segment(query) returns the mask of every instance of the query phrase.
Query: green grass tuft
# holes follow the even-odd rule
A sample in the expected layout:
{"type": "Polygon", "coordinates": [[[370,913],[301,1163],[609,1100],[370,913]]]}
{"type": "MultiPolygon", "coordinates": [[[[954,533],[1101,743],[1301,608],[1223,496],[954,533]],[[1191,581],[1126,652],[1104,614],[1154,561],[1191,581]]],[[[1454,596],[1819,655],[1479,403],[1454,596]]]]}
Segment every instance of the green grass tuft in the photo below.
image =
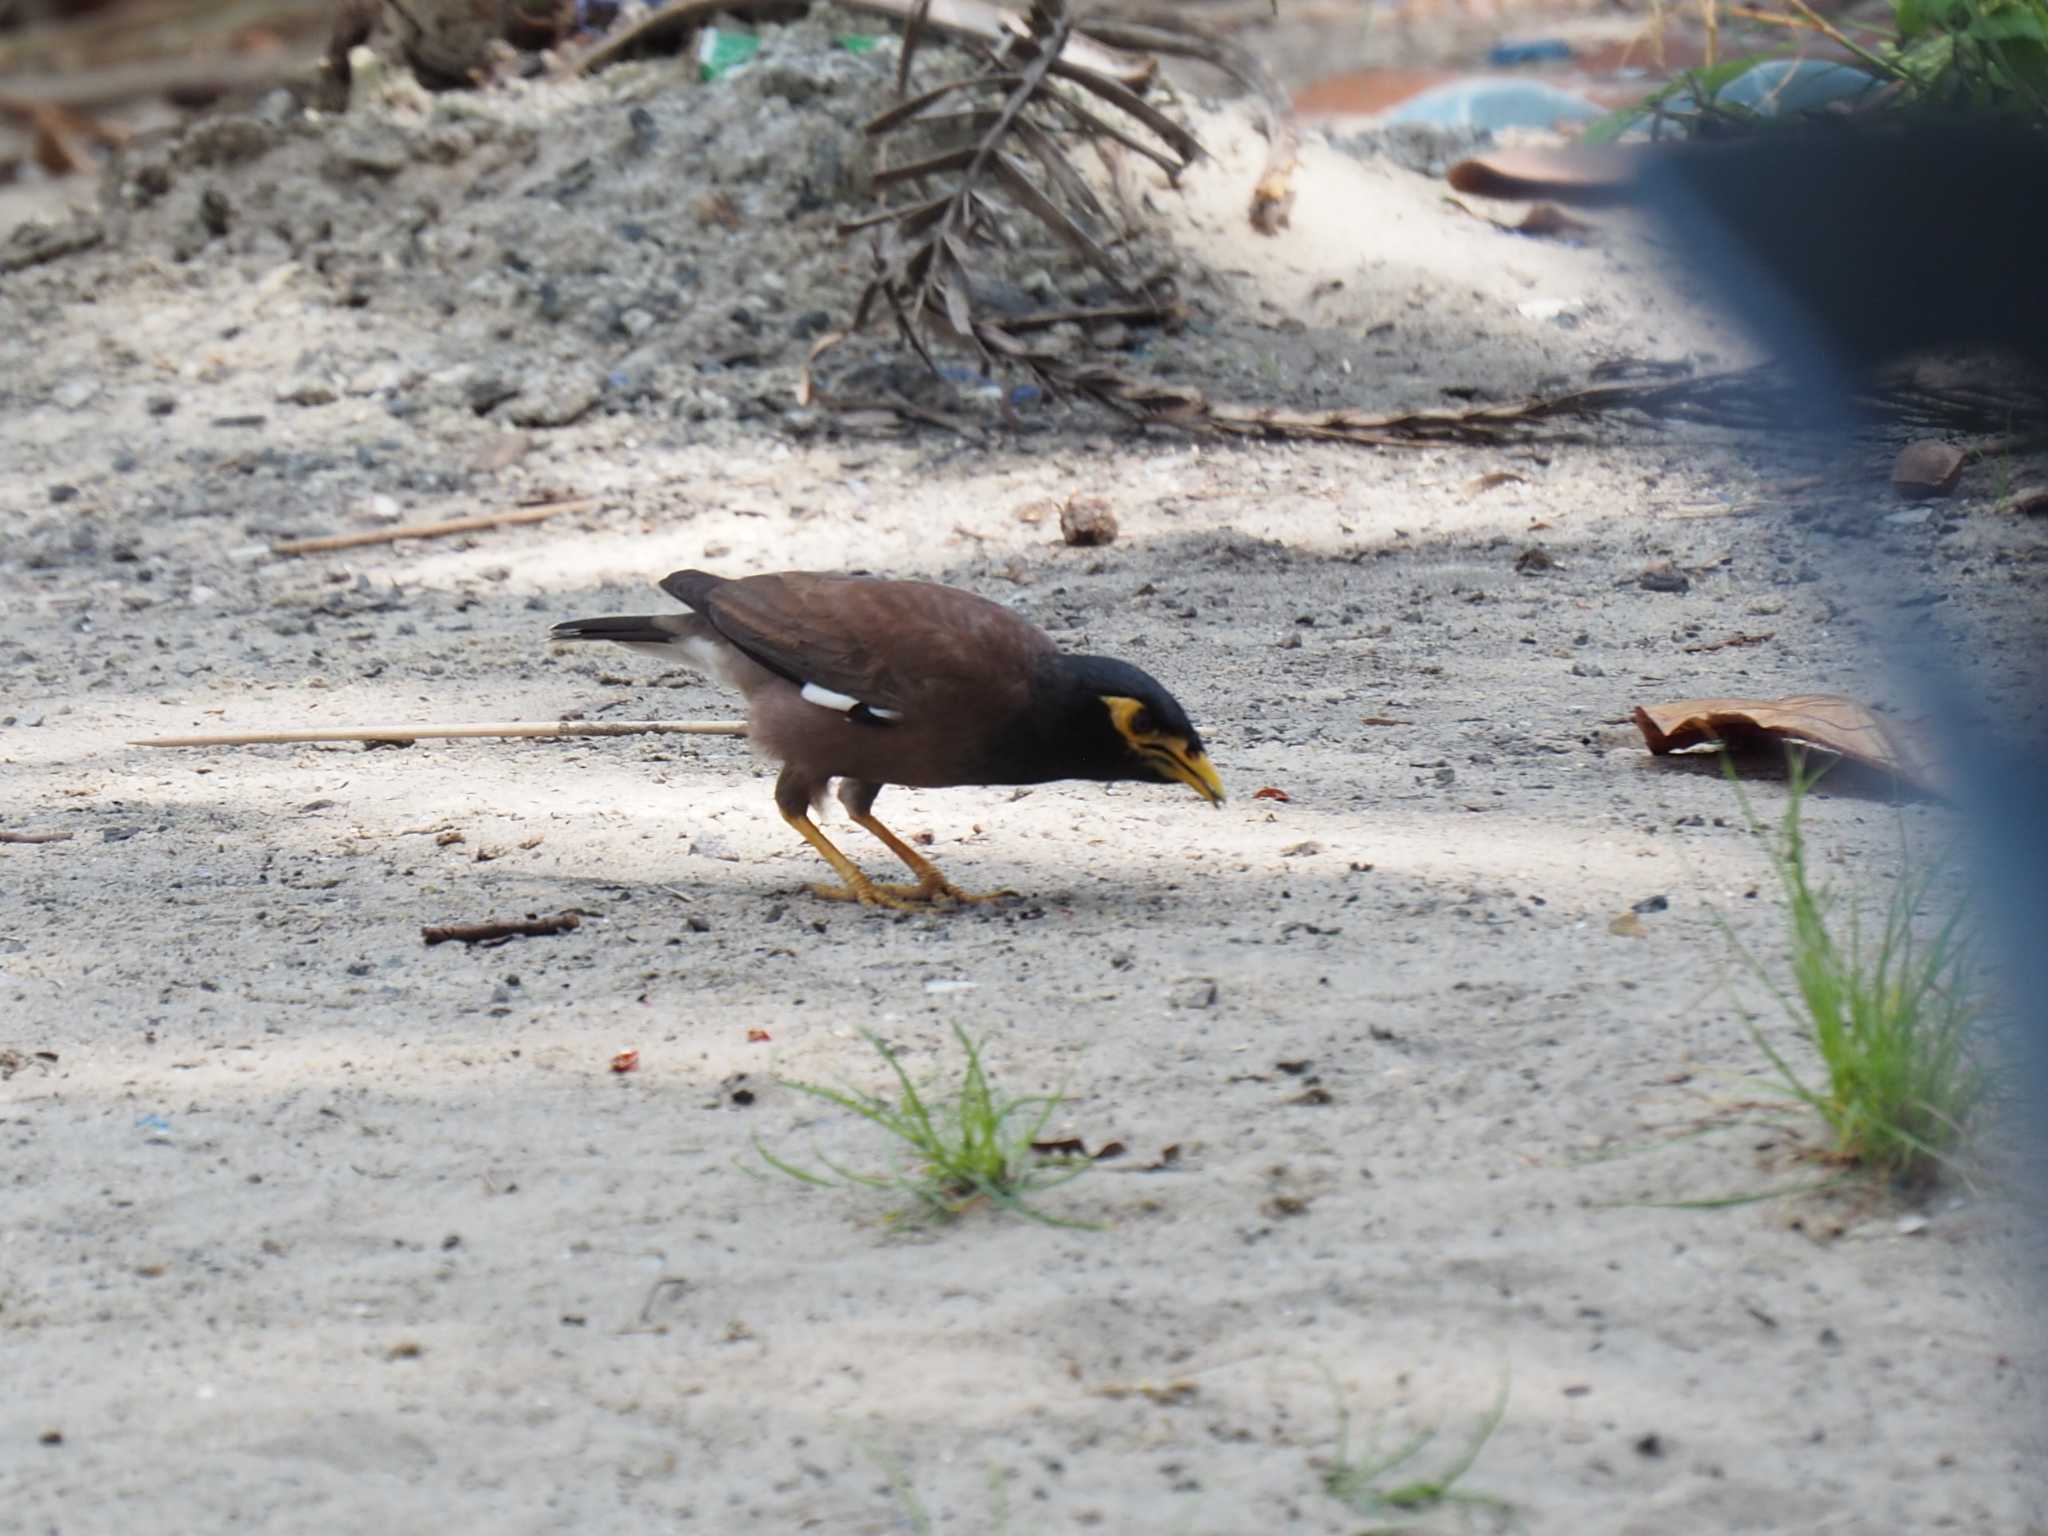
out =
{"type": "MultiPolygon", "coordinates": [[[[1413,1461],[1435,1438],[1436,1430],[1423,1430],[1389,1453],[1352,1456],[1350,1445],[1350,1415],[1340,1396],[1338,1403],[1338,1444],[1332,1463],[1323,1473],[1323,1488],[1332,1497],[1360,1514],[1412,1522],[1448,1505],[1460,1506],[1467,1515],[1480,1510],[1499,1517],[1511,1514],[1511,1506],[1500,1498],[1456,1488],[1503,1422],[1509,1397],[1509,1381],[1504,1375],[1497,1400],[1468,1443],[1436,1474],[1388,1484],[1388,1477],[1413,1461]]],[[[1403,1525],[1376,1527],[1375,1532],[1398,1531],[1403,1525]]]]}
{"type": "Polygon", "coordinates": [[[958,1094],[939,1103],[922,1094],[892,1050],[866,1029],[861,1034],[889,1065],[900,1092],[895,1100],[859,1091],[786,1080],[784,1085],[849,1111],[888,1132],[910,1156],[908,1170],[882,1175],[861,1174],[819,1158],[828,1173],[822,1174],[778,1158],[755,1141],[756,1150],[769,1167],[808,1184],[829,1189],[851,1185],[911,1195],[916,1212],[948,1220],[982,1202],[1047,1225],[1082,1228],[1092,1225],[1055,1217],[1032,1204],[1034,1197],[1080,1176],[1094,1165],[1085,1158],[1049,1158],[1032,1150],[1064,1099],[1057,1094],[1008,1099],[998,1094],[988,1079],[979,1046],[957,1024],[953,1029],[966,1054],[966,1067],[958,1094]]]}
{"type": "MultiPolygon", "coordinates": [[[[1771,857],[1785,896],[1792,948],[1792,987],[1782,987],[1722,921],[1737,954],[1816,1049],[1826,1079],[1809,1080],[1750,1018],[1750,1030],[1788,1092],[1819,1115],[1832,1133],[1834,1159],[1907,1183],[1924,1182],[1949,1163],[1987,1092],[1988,1079],[1976,1049],[1977,981],[1974,944],[1960,904],[1923,935],[1915,930],[1942,867],[1937,863],[1915,865],[1903,852],[1894,892],[1874,933],[1857,905],[1842,914],[1831,892],[1813,885],[1802,821],[1805,798],[1820,775],[1809,773],[1803,752],[1792,756],[1789,795],[1771,857]]],[[[1737,795],[1754,832],[1768,836],[1738,784],[1737,795]]]]}

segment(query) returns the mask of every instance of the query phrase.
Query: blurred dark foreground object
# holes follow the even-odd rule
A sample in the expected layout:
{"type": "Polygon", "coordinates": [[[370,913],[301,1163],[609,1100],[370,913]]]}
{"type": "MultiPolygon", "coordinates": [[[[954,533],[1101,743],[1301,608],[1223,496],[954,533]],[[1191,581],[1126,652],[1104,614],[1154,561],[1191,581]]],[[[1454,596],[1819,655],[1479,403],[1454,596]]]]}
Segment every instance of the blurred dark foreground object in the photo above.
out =
{"type": "MultiPolygon", "coordinates": [[[[1784,425],[1851,436],[1851,395],[1874,367],[1924,351],[2013,356],[2048,381],[2048,134],[2013,120],[1889,111],[1795,125],[1734,141],[1594,150],[1506,152],[1464,162],[1449,173],[1453,186],[1475,195],[1645,209],[1669,244],[1671,267],[1709,303],[1747,328],[1793,377],[1806,409],[1784,425]]],[[[1881,654],[1901,691],[1945,748],[1949,787],[1966,820],[1975,914],[2000,963],[2009,1010],[2014,1112],[2037,1154],[2048,1158],[2048,819],[2048,651],[2035,613],[2028,632],[2002,647],[2010,665],[2023,669],[2027,705],[1990,714],[1946,635],[1912,577],[1875,539],[1849,536],[1818,546],[1844,586],[1896,597],[1869,607],[1881,654]]]]}
{"type": "Polygon", "coordinates": [[[1787,366],[1837,379],[1921,350],[1996,351],[2018,355],[2048,373],[2048,134],[2020,123],[1971,117],[1889,112],[1789,125],[1730,141],[1553,151],[1509,151],[1464,161],[1448,173],[1452,186],[1474,195],[1542,199],[1581,206],[1628,205],[1653,211],[1670,240],[1672,260],[1719,309],[1742,322],[1787,366]]]}

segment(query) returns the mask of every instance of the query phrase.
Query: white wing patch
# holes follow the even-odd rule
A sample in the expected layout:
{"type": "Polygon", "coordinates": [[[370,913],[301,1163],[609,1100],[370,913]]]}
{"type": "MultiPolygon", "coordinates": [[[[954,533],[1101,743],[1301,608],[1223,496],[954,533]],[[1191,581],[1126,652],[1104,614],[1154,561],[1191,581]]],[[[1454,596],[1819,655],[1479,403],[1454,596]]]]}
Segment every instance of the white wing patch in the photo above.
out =
{"type": "Polygon", "coordinates": [[[861,700],[807,681],[801,686],[800,695],[808,703],[850,714],[863,710],[874,719],[886,722],[898,722],[904,717],[901,711],[863,704],[861,700]]]}
{"type": "Polygon", "coordinates": [[[846,712],[859,707],[860,701],[850,696],[827,689],[815,683],[805,682],[801,689],[801,697],[806,701],[819,706],[846,712]]]}

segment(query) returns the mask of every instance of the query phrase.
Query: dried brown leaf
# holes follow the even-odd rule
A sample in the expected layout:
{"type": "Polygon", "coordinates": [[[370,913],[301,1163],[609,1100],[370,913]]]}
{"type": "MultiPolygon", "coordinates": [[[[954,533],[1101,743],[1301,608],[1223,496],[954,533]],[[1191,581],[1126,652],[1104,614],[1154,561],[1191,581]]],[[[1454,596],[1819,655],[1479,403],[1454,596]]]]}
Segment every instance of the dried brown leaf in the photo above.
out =
{"type": "Polygon", "coordinates": [[[1891,476],[1892,485],[1904,496],[1919,498],[1944,496],[1953,491],[1960,479],[1966,459],[1965,453],[1954,445],[1937,440],[1922,440],[1910,444],[1900,451],[1894,463],[1891,476]]]}
{"type": "Polygon", "coordinates": [[[1840,696],[1813,694],[1762,701],[1726,698],[1690,699],[1637,707],[1632,716],[1651,753],[1660,755],[1718,741],[1737,748],[1768,742],[1802,742],[1825,748],[1867,768],[1896,777],[1910,787],[1933,796],[1943,794],[1944,775],[1931,744],[1908,724],[1883,718],[1859,702],[1840,696]]]}
{"type": "Polygon", "coordinates": [[[1530,208],[1521,220],[1513,226],[1514,232],[1533,237],[1561,237],[1585,235],[1592,232],[1593,226],[1566,213],[1553,203],[1540,203],[1530,208]]]}
{"type": "Polygon", "coordinates": [[[1463,488],[1463,494],[1469,499],[1511,483],[1526,483],[1527,477],[1520,472],[1512,470],[1497,470],[1484,473],[1469,480],[1463,488]]]}
{"type": "Polygon", "coordinates": [[[903,32],[900,44],[896,90],[899,97],[907,91],[911,64],[932,6],[932,0],[911,0],[911,6],[903,21],[903,32]]]}

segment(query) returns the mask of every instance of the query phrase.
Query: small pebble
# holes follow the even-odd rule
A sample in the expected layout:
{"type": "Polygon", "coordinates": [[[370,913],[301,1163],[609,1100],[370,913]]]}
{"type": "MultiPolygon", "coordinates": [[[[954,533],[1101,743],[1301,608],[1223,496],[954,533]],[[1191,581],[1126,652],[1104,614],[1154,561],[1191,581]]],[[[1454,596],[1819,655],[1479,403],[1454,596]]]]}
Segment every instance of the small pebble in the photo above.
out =
{"type": "Polygon", "coordinates": [[[1684,593],[1690,589],[1690,580],[1669,561],[1655,563],[1644,569],[1637,578],[1637,584],[1646,591],[1670,593],[1684,593]]]}

